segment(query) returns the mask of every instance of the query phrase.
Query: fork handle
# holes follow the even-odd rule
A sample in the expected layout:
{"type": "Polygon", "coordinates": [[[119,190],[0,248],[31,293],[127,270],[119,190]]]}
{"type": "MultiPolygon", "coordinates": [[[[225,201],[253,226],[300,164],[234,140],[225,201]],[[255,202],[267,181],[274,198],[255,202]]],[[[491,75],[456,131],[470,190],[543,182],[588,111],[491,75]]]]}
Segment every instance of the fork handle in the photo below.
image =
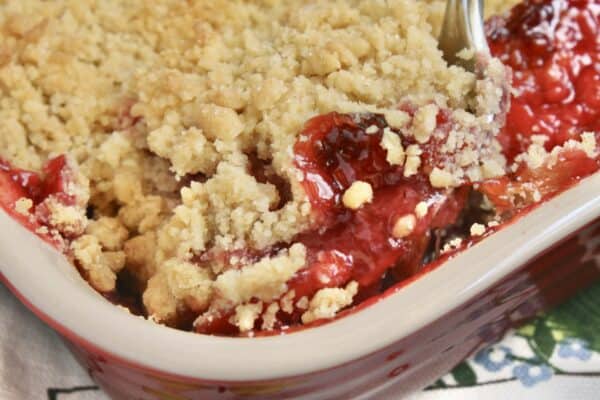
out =
{"type": "Polygon", "coordinates": [[[475,57],[469,60],[465,60],[456,56],[459,51],[463,49],[470,49],[474,50],[475,54],[489,54],[489,48],[485,37],[483,17],[484,5],[483,0],[447,0],[446,12],[439,39],[439,44],[445,59],[450,65],[460,65],[470,71],[475,72],[475,57]]]}

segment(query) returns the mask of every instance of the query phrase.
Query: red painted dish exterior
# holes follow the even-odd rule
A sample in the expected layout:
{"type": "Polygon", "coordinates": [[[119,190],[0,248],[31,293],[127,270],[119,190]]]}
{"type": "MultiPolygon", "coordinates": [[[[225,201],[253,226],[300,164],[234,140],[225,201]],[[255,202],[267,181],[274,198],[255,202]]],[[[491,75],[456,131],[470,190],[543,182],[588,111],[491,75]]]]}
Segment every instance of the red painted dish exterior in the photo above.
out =
{"type": "MultiPolygon", "coordinates": [[[[206,381],[199,377],[192,378],[176,376],[160,368],[150,369],[129,362],[91,344],[49,318],[30,304],[2,277],[9,288],[35,313],[62,335],[78,361],[111,398],[119,400],[140,399],[147,400],[182,399],[280,399],[304,396],[314,399],[348,399],[367,394],[380,397],[405,395],[424,387],[448,371],[458,363],[483,346],[498,340],[510,329],[515,327],[542,311],[563,301],[576,292],[600,278],[600,269],[597,260],[600,255],[600,217],[591,224],[546,251],[499,282],[423,328],[370,355],[330,369],[271,381],[227,382],[206,381]]],[[[260,368],[259,360],[255,368],[260,368]]]]}

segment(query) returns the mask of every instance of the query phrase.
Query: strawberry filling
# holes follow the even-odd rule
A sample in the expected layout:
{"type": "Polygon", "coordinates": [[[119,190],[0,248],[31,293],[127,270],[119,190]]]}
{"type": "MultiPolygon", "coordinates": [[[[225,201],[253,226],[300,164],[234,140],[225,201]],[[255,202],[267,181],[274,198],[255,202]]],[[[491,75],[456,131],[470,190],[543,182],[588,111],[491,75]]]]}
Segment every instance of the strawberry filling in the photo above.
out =
{"type": "Polygon", "coordinates": [[[594,0],[547,1],[529,0],[516,6],[507,19],[494,17],[487,24],[487,35],[492,54],[513,69],[513,83],[516,95],[513,96],[505,127],[499,136],[509,160],[528,149],[532,135],[546,135],[548,139],[545,144],[547,151],[569,139],[576,139],[584,131],[595,132],[600,142],[600,4],[594,0]]]}
{"type": "Polygon", "coordinates": [[[0,206],[13,217],[47,241],[58,246],[57,238],[49,235],[47,230],[39,229],[43,227],[51,227],[51,218],[50,211],[45,203],[47,199],[53,198],[65,206],[75,205],[75,197],[67,193],[67,186],[72,174],[68,166],[65,155],[50,159],[43,167],[40,173],[14,168],[7,162],[0,159],[0,206]],[[26,215],[16,210],[16,202],[22,199],[31,199],[31,207],[28,211],[32,214],[26,215]]]}

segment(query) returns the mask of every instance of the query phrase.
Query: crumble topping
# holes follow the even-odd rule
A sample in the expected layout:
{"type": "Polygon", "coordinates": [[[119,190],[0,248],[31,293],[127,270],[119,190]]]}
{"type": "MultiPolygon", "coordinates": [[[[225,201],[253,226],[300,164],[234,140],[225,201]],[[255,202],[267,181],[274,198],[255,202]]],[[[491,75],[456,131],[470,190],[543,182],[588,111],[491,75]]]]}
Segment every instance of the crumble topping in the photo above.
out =
{"type": "Polygon", "coordinates": [[[25,216],[29,216],[30,214],[30,210],[31,210],[33,206],[33,202],[31,199],[27,198],[19,198],[15,203],[15,210],[19,213],[25,216]]]}
{"type": "Polygon", "coordinates": [[[358,290],[358,282],[352,281],[344,288],[327,288],[319,290],[310,301],[307,311],[302,314],[302,321],[305,323],[309,323],[319,319],[332,318],[341,309],[351,304],[353,298],[356,294],[358,290]]]}
{"type": "Polygon", "coordinates": [[[170,259],[163,264],[161,269],[150,278],[147,283],[147,288],[142,298],[149,314],[154,321],[168,323],[176,319],[179,311],[186,308],[198,313],[202,312],[208,307],[213,295],[213,281],[211,271],[205,268],[201,268],[189,262],[170,259]]]}
{"type": "Polygon", "coordinates": [[[484,234],[486,230],[485,226],[483,224],[477,223],[475,223],[471,225],[470,230],[470,234],[473,236],[480,236],[484,234]]]}
{"type": "Polygon", "coordinates": [[[308,297],[304,296],[297,301],[296,306],[297,307],[302,310],[308,309],[309,303],[308,297]]]}
{"type": "Polygon", "coordinates": [[[289,251],[285,250],[281,254],[271,258],[264,258],[259,262],[244,267],[240,270],[229,270],[219,275],[214,284],[218,298],[234,304],[244,303],[254,298],[264,301],[274,300],[286,292],[286,283],[305,263],[305,248],[300,244],[294,244],[289,251]]]}
{"type": "Polygon", "coordinates": [[[373,197],[373,190],[370,184],[366,182],[360,181],[355,181],[345,192],[342,199],[343,203],[347,208],[355,210],[358,209],[365,204],[371,202],[373,197]]]}
{"type": "Polygon", "coordinates": [[[102,247],[98,239],[94,236],[85,234],[72,242],[71,247],[72,252],[77,264],[81,269],[88,280],[93,287],[102,292],[108,291],[115,287],[116,275],[125,265],[125,254],[122,252],[103,251],[102,247]]]}
{"type": "Polygon", "coordinates": [[[293,300],[295,297],[295,289],[294,291],[293,289],[289,291],[282,297],[280,302],[281,306],[281,310],[282,310],[287,313],[292,313],[294,309],[293,308],[293,300]]]}
{"type": "Polygon", "coordinates": [[[100,217],[99,219],[90,221],[86,229],[86,233],[95,237],[96,237],[104,249],[113,251],[122,249],[125,242],[128,238],[129,232],[125,226],[116,218],[106,217],[100,217]]]}
{"type": "Polygon", "coordinates": [[[414,136],[418,143],[424,143],[428,142],[437,125],[437,115],[439,110],[436,104],[429,104],[420,108],[415,114],[413,122],[414,136]]]}
{"type": "Polygon", "coordinates": [[[455,176],[451,173],[445,170],[440,169],[436,167],[434,168],[429,176],[429,179],[432,186],[436,188],[448,188],[453,187],[456,183],[455,176]]]}
{"type": "Polygon", "coordinates": [[[262,302],[248,304],[238,305],[235,309],[235,316],[233,317],[231,322],[239,328],[241,332],[246,332],[252,330],[254,327],[255,321],[261,312],[263,307],[262,302]]]}
{"type": "Polygon", "coordinates": [[[510,169],[516,170],[521,162],[525,162],[530,169],[535,170],[543,166],[551,168],[558,163],[560,154],[565,150],[578,150],[583,152],[588,157],[592,159],[599,154],[599,145],[596,141],[596,135],[591,132],[585,132],[580,135],[579,140],[571,139],[567,140],[562,146],[554,146],[550,152],[546,150],[544,144],[549,138],[544,135],[535,135],[531,137],[532,142],[525,153],[521,153],[515,157],[515,162],[510,169]]]}
{"type": "Polygon", "coordinates": [[[277,303],[271,303],[262,315],[262,321],[261,329],[266,330],[273,330],[277,321],[276,315],[280,308],[277,303]]]}
{"type": "Polygon", "coordinates": [[[386,127],[383,132],[381,143],[381,147],[385,149],[387,153],[386,161],[392,165],[403,165],[405,160],[405,152],[399,136],[394,133],[389,127],[386,127]]]}
{"type": "Polygon", "coordinates": [[[415,144],[411,144],[406,149],[406,161],[404,167],[404,177],[410,177],[417,174],[419,168],[421,164],[420,156],[422,152],[421,148],[415,144]]]}

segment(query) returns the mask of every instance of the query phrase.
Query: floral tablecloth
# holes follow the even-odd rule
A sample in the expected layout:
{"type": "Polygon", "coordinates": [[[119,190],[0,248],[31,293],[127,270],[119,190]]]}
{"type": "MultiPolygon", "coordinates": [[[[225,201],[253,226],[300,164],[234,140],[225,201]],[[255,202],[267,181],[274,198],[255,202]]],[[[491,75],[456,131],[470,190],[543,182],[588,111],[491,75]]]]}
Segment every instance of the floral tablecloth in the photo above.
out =
{"type": "MultiPolygon", "coordinates": [[[[563,305],[518,330],[498,344],[483,350],[422,392],[410,396],[410,400],[542,399],[579,400],[600,399],[600,283],[563,305]]],[[[0,400],[42,399],[55,400],[107,400],[82,369],[78,367],[56,335],[23,307],[4,287],[0,285],[0,390],[0,400]]]]}
{"type": "Polygon", "coordinates": [[[459,399],[463,400],[476,399],[575,399],[579,400],[600,399],[600,283],[582,292],[571,300],[519,329],[500,343],[483,350],[467,361],[456,367],[452,373],[444,377],[423,392],[413,396],[411,400],[459,399]]]}

